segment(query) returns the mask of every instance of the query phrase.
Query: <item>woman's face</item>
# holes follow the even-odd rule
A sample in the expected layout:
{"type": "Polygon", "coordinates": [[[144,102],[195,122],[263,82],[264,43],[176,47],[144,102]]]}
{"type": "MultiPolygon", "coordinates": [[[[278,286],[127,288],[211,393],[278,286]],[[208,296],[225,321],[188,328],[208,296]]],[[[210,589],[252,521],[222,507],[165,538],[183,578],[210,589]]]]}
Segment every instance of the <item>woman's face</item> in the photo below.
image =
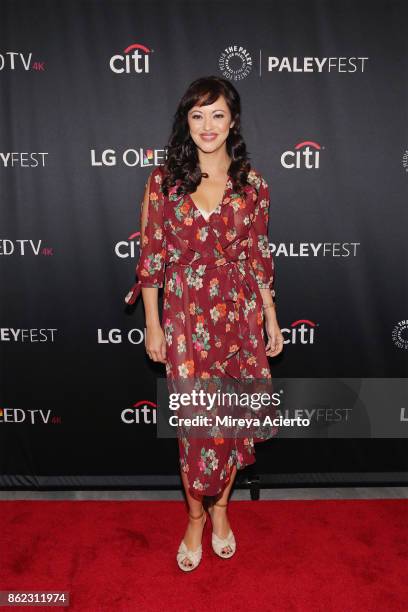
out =
{"type": "Polygon", "coordinates": [[[231,114],[224,97],[220,96],[214,103],[204,106],[195,106],[190,109],[188,113],[188,123],[191,137],[197,146],[204,152],[209,153],[218,149],[223,146],[228,136],[230,128],[235,124],[231,119],[231,114]]]}

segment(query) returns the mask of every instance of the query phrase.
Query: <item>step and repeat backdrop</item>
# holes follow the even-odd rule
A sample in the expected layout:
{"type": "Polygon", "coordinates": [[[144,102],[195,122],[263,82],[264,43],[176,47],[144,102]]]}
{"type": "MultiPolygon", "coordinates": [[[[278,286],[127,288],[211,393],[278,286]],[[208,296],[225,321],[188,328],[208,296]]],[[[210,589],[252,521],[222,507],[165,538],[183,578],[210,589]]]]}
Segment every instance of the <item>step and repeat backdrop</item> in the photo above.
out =
{"type": "MultiPolygon", "coordinates": [[[[189,83],[200,76],[217,75],[229,79],[241,93],[243,131],[252,165],[264,175],[271,193],[269,237],[276,270],[275,284],[278,320],[285,339],[283,354],[270,360],[272,377],[404,380],[407,376],[408,336],[408,228],[407,4],[403,1],[276,1],[266,2],[96,1],[17,1],[0,3],[0,139],[0,486],[115,486],[179,482],[177,440],[157,438],[157,381],[165,378],[165,366],[151,362],[145,352],[144,302],[128,307],[123,300],[132,283],[139,254],[139,215],[146,179],[153,168],[163,163],[175,109],[189,83]]],[[[408,403],[385,394],[381,411],[393,422],[392,433],[335,437],[326,434],[288,439],[279,436],[257,447],[257,471],[284,481],[294,474],[308,474],[315,483],[322,475],[359,474],[363,480],[375,474],[403,473],[407,468],[408,403]]]]}

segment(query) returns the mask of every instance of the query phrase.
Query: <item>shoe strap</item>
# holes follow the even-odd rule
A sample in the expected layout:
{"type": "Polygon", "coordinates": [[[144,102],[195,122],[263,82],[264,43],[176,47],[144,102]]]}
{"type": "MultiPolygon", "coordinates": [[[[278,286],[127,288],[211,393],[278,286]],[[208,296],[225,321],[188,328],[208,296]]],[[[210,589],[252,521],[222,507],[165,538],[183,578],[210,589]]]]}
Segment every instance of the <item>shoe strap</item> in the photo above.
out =
{"type": "Polygon", "coordinates": [[[181,563],[185,557],[194,564],[194,565],[198,563],[201,557],[202,553],[202,546],[200,545],[198,549],[195,551],[188,549],[183,539],[180,545],[178,550],[177,557],[181,563]]]}
{"type": "Polygon", "coordinates": [[[220,542],[225,542],[229,541],[230,542],[234,540],[234,535],[231,529],[230,528],[229,532],[225,538],[222,538],[219,536],[213,531],[212,534],[213,537],[220,542]]]}

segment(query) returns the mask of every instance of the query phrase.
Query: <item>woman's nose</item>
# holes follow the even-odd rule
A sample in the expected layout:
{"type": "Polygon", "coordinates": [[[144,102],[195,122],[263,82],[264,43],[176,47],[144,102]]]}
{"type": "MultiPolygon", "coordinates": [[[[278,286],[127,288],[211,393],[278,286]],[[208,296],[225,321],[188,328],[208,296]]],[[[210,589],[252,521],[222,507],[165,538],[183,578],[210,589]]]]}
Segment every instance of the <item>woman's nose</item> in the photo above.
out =
{"type": "Polygon", "coordinates": [[[204,121],[204,129],[207,131],[211,131],[212,127],[212,119],[210,118],[205,118],[204,121]]]}

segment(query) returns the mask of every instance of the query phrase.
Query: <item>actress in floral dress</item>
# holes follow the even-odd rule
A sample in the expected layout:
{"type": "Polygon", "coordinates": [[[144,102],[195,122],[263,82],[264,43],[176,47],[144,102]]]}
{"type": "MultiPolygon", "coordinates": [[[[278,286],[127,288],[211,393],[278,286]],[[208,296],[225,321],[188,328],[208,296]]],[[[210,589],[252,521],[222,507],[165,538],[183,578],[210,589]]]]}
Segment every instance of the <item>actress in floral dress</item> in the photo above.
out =
{"type": "MultiPolygon", "coordinates": [[[[146,313],[150,315],[151,339],[145,346],[153,359],[165,363],[169,388],[191,381],[271,379],[268,356],[274,356],[282,350],[283,339],[276,319],[274,300],[274,262],[269,248],[268,227],[270,197],[268,185],[261,173],[250,166],[240,131],[238,92],[229,82],[217,77],[206,77],[192,83],[180,103],[174,125],[166,163],[152,170],[148,178],[140,219],[142,231],[141,251],[136,270],[137,279],[126,297],[126,303],[134,303],[143,288],[158,289],[164,287],[163,311],[160,332],[157,313],[151,309],[158,292],[143,291],[146,313]],[[212,186],[207,191],[196,189],[206,175],[215,176],[212,186]],[[221,173],[203,171],[226,165],[226,174],[218,179],[221,173]],[[222,193],[217,205],[211,204],[211,192],[222,193]],[[265,322],[268,342],[265,346],[265,322]]],[[[203,496],[215,497],[219,502],[212,509],[214,550],[221,551],[225,558],[233,555],[236,545],[222,502],[226,503],[237,470],[255,462],[254,443],[266,438],[253,436],[224,437],[215,431],[214,437],[189,436],[188,429],[178,428],[180,467],[188,501],[191,521],[178,554],[179,567],[186,570],[195,569],[201,558],[201,544],[197,545],[200,530],[197,518],[202,529],[206,517],[202,508],[203,496]],[[216,549],[216,542],[224,546],[216,549]]],[[[271,428],[268,438],[277,433],[277,428],[271,428]]]]}

